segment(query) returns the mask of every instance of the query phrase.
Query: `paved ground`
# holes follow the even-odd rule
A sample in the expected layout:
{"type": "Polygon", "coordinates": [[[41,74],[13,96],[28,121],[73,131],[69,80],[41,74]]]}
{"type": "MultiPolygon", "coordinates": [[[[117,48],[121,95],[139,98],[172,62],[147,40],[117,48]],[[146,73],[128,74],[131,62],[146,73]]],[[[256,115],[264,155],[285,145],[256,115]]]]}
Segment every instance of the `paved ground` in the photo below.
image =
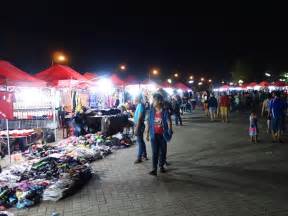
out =
{"type": "Polygon", "coordinates": [[[176,128],[174,138],[168,147],[169,154],[168,158],[171,163],[168,173],[160,175],[156,178],[148,175],[151,167],[151,160],[139,165],[134,165],[136,148],[121,150],[103,160],[92,163],[96,174],[94,178],[76,194],[56,203],[43,203],[29,210],[17,211],[17,215],[42,216],[50,216],[53,208],[61,215],[70,216],[92,215],[111,216],[133,215],[142,216],[157,215],[162,216],[167,215],[180,216],[250,216],[254,215],[277,216],[288,215],[287,195],[288,189],[288,145],[282,144],[272,144],[262,129],[260,144],[252,144],[248,142],[247,129],[247,116],[237,114],[232,119],[231,123],[225,124],[218,122],[211,123],[200,113],[185,116],[185,126],[176,128]]]}

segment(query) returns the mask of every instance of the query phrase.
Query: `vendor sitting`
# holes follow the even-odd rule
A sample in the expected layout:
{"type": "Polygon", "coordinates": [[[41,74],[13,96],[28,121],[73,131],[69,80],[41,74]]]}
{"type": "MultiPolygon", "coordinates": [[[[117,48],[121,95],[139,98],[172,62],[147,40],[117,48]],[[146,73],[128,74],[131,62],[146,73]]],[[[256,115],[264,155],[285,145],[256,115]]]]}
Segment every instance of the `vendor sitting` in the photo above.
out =
{"type": "Polygon", "coordinates": [[[80,112],[76,112],[75,116],[73,118],[74,135],[78,137],[86,134],[86,129],[85,131],[86,125],[86,115],[85,113],[87,109],[85,108],[87,107],[82,107],[82,110],[80,112]]]}

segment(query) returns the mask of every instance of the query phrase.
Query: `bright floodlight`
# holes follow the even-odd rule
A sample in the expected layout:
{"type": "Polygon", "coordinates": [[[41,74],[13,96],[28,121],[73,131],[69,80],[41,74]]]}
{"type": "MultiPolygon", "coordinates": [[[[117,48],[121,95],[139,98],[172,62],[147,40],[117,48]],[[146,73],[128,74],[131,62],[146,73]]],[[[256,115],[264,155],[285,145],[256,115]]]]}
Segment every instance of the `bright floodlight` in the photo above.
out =
{"type": "Polygon", "coordinates": [[[265,73],[265,76],[270,77],[271,77],[271,74],[269,73],[265,73]]]}
{"type": "Polygon", "coordinates": [[[97,86],[99,91],[102,92],[108,93],[108,94],[112,92],[113,90],[113,85],[110,79],[105,78],[101,78],[101,79],[97,81],[97,86]]]}
{"type": "Polygon", "coordinates": [[[172,89],[174,88],[164,88],[164,89],[169,95],[173,95],[174,90],[172,89]]]}
{"type": "Polygon", "coordinates": [[[203,84],[204,83],[200,82],[198,84],[199,86],[203,84]]]}
{"type": "Polygon", "coordinates": [[[172,80],[171,79],[167,79],[167,81],[170,85],[172,82],[172,80]]]}
{"type": "Polygon", "coordinates": [[[240,79],[238,82],[239,84],[243,84],[244,82],[244,81],[240,79]]]}
{"type": "Polygon", "coordinates": [[[189,80],[188,82],[189,84],[193,84],[194,82],[194,80],[189,80]]]}
{"type": "Polygon", "coordinates": [[[152,71],[153,75],[158,75],[159,71],[156,69],[155,69],[152,71]]]}
{"type": "Polygon", "coordinates": [[[126,70],[126,66],[125,65],[121,65],[120,68],[122,70],[126,70]]]}
{"type": "Polygon", "coordinates": [[[126,87],[127,92],[133,97],[133,99],[137,97],[141,92],[140,90],[140,86],[138,85],[130,85],[126,87]]]}

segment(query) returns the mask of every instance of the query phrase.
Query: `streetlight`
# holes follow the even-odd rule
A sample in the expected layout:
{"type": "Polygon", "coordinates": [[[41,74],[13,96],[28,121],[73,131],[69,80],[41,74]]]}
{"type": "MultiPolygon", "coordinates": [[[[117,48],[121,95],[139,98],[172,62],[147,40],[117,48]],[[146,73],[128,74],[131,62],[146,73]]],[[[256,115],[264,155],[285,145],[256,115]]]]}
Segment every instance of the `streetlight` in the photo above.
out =
{"type": "Polygon", "coordinates": [[[167,79],[167,81],[170,85],[172,83],[172,79],[168,78],[170,79],[167,79]]]}
{"type": "Polygon", "coordinates": [[[191,80],[195,77],[192,76],[190,76],[189,79],[191,80]]]}
{"type": "Polygon", "coordinates": [[[202,82],[205,80],[202,76],[201,81],[202,82]]]}
{"type": "Polygon", "coordinates": [[[174,77],[178,78],[180,76],[178,75],[180,74],[176,73],[175,72],[174,77]]]}
{"type": "Polygon", "coordinates": [[[62,63],[67,62],[67,58],[63,53],[59,52],[55,52],[52,57],[52,65],[54,65],[54,63],[62,63]]]}
{"type": "Polygon", "coordinates": [[[189,80],[188,82],[189,84],[193,84],[194,82],[194,80],[189,80]]]}
{"type": "Polygon", "coordinates": [[[266,72],[265,75],[267,77],[271,77],[271,74],[266,72]]]}
{"type": "Polygon", "coordinates": [[[120,67],[121,71],[125,71],[127,69],[126,66],[127,65],[122,64],[124,65],[120,65],[120,67]]]}
{"type": "Polygon", "coordinates": [[[244,82],[244,81],[240,79],[238,82],[239,84],[243,84],[244,82]]]}
{"type": "Polygon", "coordinates": [[[159,73],[160,72],[156,69],[155,69],[152,71],[153,75],[158,75],[159,73]]]}
{"type": "Polygon", "coordinates": [[[151,72],[152,74],[153,75],[155,76],[159,75],[159,70],[157,69],[153,69],[152,71],[148,71],[148,79],[150,83],[151,77],[151,72]]]}
{"type": "Polygon", "coordinates": [[[209,79],[208,82],[211,83],[212,81],[212,79],[209,79]]]}
{"type": "Polygon", "coordinates": [[[199,82],[198,85],[200,86],[204,83],[201,82],[199,82]]]}

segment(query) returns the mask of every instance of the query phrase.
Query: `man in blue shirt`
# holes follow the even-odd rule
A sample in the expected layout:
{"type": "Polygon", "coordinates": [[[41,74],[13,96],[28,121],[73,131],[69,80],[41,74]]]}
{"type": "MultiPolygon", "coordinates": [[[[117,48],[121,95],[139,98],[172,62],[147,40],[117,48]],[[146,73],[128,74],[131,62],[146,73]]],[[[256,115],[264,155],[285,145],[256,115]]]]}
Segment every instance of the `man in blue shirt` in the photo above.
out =
{"type": "Polygon", "coordinates": [[[283,121],[285,113],[286,105],[284,101],[280,98],[280,96],[279,92],[275,92],[277,93],[273,93],[274,99],[271,100],[269,108],[272,122],[272,133],[273,141],[281,142],[280,136],[283,128],[283,121]]]}
{"type": "Polygon", "coordinates": [[[134,115],[135,132],[136,140],[138,147],[138,151],[137,158],[135,162],[135,164],[143,162],[142,161],[142,157],[147,160],[146,144],[145,144],[143,136],[145,129],[145,122],[144,124],[145,118],[145,114],[146,112],[144,103],[142,101],[142,96],[139,96],[135,98],[135,104],[137,104],[137,106],[134,115]]]}

